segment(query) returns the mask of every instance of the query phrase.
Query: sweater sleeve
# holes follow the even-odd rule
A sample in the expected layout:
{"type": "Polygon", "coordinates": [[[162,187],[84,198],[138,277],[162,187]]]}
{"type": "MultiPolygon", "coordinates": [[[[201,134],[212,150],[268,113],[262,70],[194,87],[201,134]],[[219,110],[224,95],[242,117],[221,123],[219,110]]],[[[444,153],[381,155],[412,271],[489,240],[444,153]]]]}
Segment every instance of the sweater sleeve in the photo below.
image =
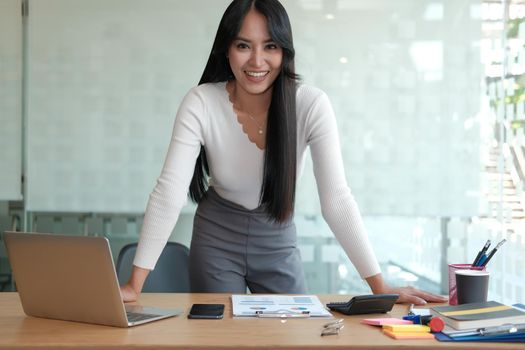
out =
{"type": "Polygon", "coordinates": [[[199,94],[197,88],[193,88],[184,98],[178,110],[174,124],[171,140],[163,168],[152,193],[150,194],[141,231],[136,254],[134,260],[134,265],[147,269],[153,269],[176,223],[182,208],[187,203],[187,193],[201,145],[204,141],[203,135],[205,127],[206,108],[203,99],[199,94]]]}
{"type": "Polygon", "coordinates": [[[307,141],[310,147],[313,164],[313,168],[318,190],[321,206],[322,215],[349,258],[363,279],[381,273],[379,265],[368,238],[358,206],[346,181],[335,116],[329,100],[325,93],[320,92],[314,100],[307,113],[307,141]]]}

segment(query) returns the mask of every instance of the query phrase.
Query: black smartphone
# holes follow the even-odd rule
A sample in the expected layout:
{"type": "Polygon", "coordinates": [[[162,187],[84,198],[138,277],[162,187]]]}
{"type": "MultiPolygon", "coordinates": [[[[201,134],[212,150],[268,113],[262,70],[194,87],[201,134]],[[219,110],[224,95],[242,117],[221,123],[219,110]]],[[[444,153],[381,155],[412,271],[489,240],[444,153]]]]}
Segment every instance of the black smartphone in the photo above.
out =
{"type": "Polygon", "coordinates": [[[188,318],[193,319],[219,319],[223,318],[224,310],[224,304],[193,304],[188,315],[188,318]]]}

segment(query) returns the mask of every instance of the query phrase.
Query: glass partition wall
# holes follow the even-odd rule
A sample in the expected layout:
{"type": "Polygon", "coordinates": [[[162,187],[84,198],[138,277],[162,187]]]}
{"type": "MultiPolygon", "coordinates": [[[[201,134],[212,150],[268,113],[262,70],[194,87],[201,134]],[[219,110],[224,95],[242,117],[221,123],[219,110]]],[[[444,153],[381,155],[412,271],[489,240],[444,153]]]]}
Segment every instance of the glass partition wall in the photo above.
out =
{"type": "MultiPolygon", "coordinates": [[[[523,94],[525,11],[522,1],[441,0],[282,0],[293,23],[297,69],[303,83],[317,86],[327,92],[336,113],[347,179],[359,205],[368,232],[386,279],[393,285],[411,285],[438,293],[448,293],[447,263],[470,263],[486,241],[508,240],[487,266],[491,272],[490,297],[505,302],[524,302],[525,280],[523,273],[524,211],[523,185],[525,166],[523,133],[525,106],[523,94]]],[[[20,217],[18,229],[73,234],[96,234],[109,236],[115,257],[123,244],[137,240],[146,202],[163,162],[178,104],[188,89],[195,85],[202,73],[221,14],[230,1],[128,0],[9,0],[14,9],[27,4],[23,27],[21,13],[0,11],[1,26],[16,18],[15,33],[2,39],[2,48],[7,42],[26,50],[18,61],[22,68],[0,64],[0,77],[15,77],[22,96],[6,97],[9,91],[0,87],[0,111],[15,111],[15,122],[5,123],[0,131],[17,138],[6,155],[25,161],[23,198],[7,198],[0,206],[0,224],[3,231],[20,217]],[[24,102],[20,110],[6,108],[24,102]]],[[[309,158],[298,186],[296,218],[300,246],[310,292],[361,294],[370,292],[342,251],[322,218],[309,158]]],[[[187,205],[170,239],[190,245],[194,205],[187,205]]],[[[16,194],[16,185],[2,181],[0,186],[16,194]]],[[[2,169],[9,165],[1,158],[2,169]]]]}
{"type": "MultiPolygon", "coordinates": [[[[22,197],[22,62],[22,18],[20,14],[20,0],[6,0],[0,2],[0,230],[12,227],[13,219],[8,213],[8,202],[13,201],[20,201],[22,197]]],[[[11,283],[10,272],[3,243],[0,243],[0,291],[9,287],[11,283]]]]}

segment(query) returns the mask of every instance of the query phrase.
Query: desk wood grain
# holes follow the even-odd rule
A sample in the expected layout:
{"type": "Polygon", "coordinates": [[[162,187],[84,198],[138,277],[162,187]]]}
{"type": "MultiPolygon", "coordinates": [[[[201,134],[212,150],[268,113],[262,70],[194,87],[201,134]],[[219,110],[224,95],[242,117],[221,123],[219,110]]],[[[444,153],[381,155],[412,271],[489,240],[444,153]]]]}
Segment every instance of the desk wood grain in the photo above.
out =
{"type": "MultiPolygon", "coordinates": [[[[185,311],[181,316],[126,329],[29,317],[24,314],[17,293],[0,293],[0,349],[127,349],[131,348],[146,349],[315,349],[438,349],[447,348],[486,349],[524,349],[524,344],[470,343],[441,343],[435,340],[395,340],[383,335],[378,328],[360,324],[360,316],[345,316],[345,327],[338,336],[320,337],[322,325],[329,321],[325,319],[290,319],[285,321],[278,319],[232,318],[230,295],[226,294],[143,294],[139,302],[143,305],[170,308],[181,308],[185,311]],[[225,318],[221,320],[187,320],[187,313],[192,303],[225,303],[225,318]]],[[[407,313],[407,305],[396,305],[390,315],[398,317],[407,313]]],[[[320,295],[322,302],[347,300],[347,296],[336,296],[320,295]]]]}

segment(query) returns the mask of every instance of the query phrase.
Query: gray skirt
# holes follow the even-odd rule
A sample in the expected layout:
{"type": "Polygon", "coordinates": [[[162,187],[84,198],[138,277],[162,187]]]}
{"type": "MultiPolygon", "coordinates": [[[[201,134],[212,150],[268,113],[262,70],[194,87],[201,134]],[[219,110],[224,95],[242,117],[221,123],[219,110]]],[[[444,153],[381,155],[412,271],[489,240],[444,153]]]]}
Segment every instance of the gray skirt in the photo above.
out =
{"type": "Polygon", "coordinates": [[[190,251],[190,283],[192,292],[237,293],[245,293],[248,287],[252,293],[272,293],[305,294],[306,290],[300,253],[297,247],[297,238],[295,225],[292,220],[285,223],[276,223],[270,219],[261,207],[251,210],[222,198],[210,187],[206,196],[199,204],[194,218],[193,233],[190,251]]]}

